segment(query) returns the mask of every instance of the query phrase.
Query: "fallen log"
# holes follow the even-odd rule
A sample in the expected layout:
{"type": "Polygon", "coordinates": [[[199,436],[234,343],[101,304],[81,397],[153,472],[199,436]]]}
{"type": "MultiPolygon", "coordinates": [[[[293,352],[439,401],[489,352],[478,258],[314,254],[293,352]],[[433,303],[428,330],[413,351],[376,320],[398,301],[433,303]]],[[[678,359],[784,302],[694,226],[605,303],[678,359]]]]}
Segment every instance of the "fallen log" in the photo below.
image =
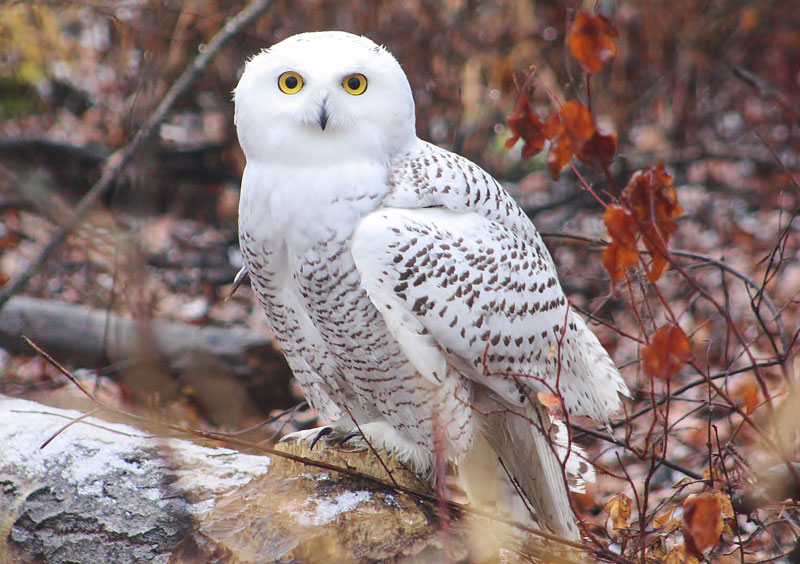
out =
{"type": "MultiPolygon", "coordinates": [[[[273,456],[269,457],[209,446],[179,438],[158,438],[134,427],[88,417],[63,429],[66,424],[83,414],[0,395],[0,554],[4,563],[80,564],[131,564],[143,562],[186,564],[206,561],[220,564],[284,562],[320,563],[335,562],[467,562],[466,530],[456,524],[444,536],[437,525],[437,507],[368,481],[273,456]],[[449,556],[442,555],[443,543],[449,556]]],[[[385,473],[370,452],[352,453],[316,449],[312,458],[359,471],[385,473]]],[[[390,460],[384,461],[398,483],[418,488],[418,479],[390,460]]],[[[292,443],[282,446],[298,455],[312,455],[304,445],[292,443]]]]}
{"type": "Polygon", "coordinates": [[[178,387],[191,388],[195,400],[214,424],[237,423],[225,418],[226,414],[257,411],[266,412],[276,408],[285,408],[293,403],[290,391],[291,372],[279,350],[271,339],[242,328],[201,327],[178,322],[154,320],[139,320],[109,312],[57,301],[18,296],[11,299],[0,311],[0,347],[16,353],[33,353],[21,337],[25,335],[63,364],[94,369],[105,367],[112,363],[117,366],[125,384],[142,395],[152,396],[156,392],[164,399],[175,395],[178,387]],[[250,409],[229,410],[219,398],[233,399],[250,409]]]}

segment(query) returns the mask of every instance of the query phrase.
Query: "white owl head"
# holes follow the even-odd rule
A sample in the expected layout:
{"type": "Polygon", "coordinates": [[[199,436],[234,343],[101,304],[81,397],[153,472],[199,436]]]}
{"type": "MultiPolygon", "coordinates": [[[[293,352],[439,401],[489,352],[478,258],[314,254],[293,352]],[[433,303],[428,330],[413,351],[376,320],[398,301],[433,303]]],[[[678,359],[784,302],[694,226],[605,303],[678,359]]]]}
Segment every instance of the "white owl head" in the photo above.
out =
{"type": "Polygon", "coordinates": [[[343,32],[312,32],[292,36],[259,53],[249,61],[234,92],[235,118],[239,140],[248,161],[309,162],[339,161],[350,158],[387,159],[403,149],[416,138],[413,98],[407,78],[395,58],[387,51],[366,38],[343,32]]]}

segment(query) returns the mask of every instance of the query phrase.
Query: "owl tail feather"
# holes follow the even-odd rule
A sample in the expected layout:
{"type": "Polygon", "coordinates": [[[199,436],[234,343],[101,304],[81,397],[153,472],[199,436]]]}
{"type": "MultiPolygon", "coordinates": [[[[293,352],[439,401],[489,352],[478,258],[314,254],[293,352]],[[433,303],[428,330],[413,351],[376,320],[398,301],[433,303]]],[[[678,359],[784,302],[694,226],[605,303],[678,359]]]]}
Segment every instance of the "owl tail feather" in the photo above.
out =
{"type": "MultiPolygon", "coordinates": [[[[570,504],[562,466],[556,454],[565,455],[560,429],[555,429],[546,410],[541,407],[531,408],[527,417],[504,410],[498,410],[496,403],[493,409],[481,410],[482,434],[476,434],[471,450],[459,465],[459,475],[470,502],[481,509],[494,511],[525,523],[531,523],[531,511],[539,523],[556,534],[569,540],[578,541],[580,536],[570,504]],[[542,428],[554,437],[553,444],[542,432],[542,428]],[[526,498],[527,504],[521,499],[518,488],[526,498]],[[518,489],[510,482],[508,475],[516,482],[518,489]]],[[[570,459],[566,467],[568,472],[576,465],[570,459]]],[[[576,456],[578,448],[573,445],[571,455],[576,456]]]]}

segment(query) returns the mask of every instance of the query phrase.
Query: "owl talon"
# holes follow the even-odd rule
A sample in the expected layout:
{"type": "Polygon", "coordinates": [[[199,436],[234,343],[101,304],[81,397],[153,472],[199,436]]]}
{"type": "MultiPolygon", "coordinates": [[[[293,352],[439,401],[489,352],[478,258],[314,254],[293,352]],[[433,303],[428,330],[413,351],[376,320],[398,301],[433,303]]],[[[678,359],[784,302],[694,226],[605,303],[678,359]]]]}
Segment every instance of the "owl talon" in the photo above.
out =
{"type": "Polygon", "coordinates": [[[327,427],[322,427],[309,444],[309,450],[313,450],[318,441],[324,437],[331,434],[334,428],[326,426],[327,427]]]}
{"type": "Polygon", "coordinates": [[[237,273],[235,277],[230,290],[228,294],[223,300],[228,301],[247,278],[249,277],[249,273],[246,266],[243,266],[237,273]]]}
{"type": "Polygon", "coordinates": [[[338,439],[338,446],[343,447],[345,443],[354,438],[361,436],[361,432],[355,429],[343,435],[338,439]]]}

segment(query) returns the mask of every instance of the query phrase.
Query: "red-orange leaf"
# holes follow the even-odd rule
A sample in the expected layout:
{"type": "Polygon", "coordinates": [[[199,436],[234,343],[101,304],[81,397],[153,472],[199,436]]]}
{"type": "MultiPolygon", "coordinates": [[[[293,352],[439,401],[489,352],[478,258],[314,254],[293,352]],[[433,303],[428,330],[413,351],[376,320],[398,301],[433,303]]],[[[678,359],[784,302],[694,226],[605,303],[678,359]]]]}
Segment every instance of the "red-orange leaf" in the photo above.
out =
{"type": "Polygon", "coordinates": [[[606,135],[595,131],[591,138],[582,144],[576,155],[579,159],[590,167],[596,170],[601,170],[610,164],[614,157],[616,152],[616,134],[610,134],[606,135]]]}
{"type": "Polygon", "coordinates": [[[671,235],[677,227],[674,220],[682,214],[682,210],[677,201],[677,196],[670,176],[664,168],[663,163],[659,163],[656,167],[637,171],[631,178],[622,195],[622,199],[633,213],[640,226],[644,244],[653,258],[648,278],[652,282],[660,277],[669,261],[668,243],[671,235]]]}
{"type": "Polygon", "coordinates": [[[570,136],[571,140],[576,144],[587,141],[593,136],[596,130],[593,117],[591,111],[585,106],[579,102],[574,100],[570,100],[564,104],[559,112],[560,117],[566,133],[570,136]]]}
{"type": "Polygon", "coordinates": [[[549,139],[553,139],[562,134],[564,128],[561,122],[560,117],[558,113],[554,113],[545,121],[544,128],[544,132],[545,136],[549,139]]]}
{"type": "Polygon", "coordinates": [[[750,384],[744,388],[734,392],[733,397],[737,400],[737,404],[741,406],[748,415],[754,411],[760,402],[758,387],[754,384],[750,384]]]}
{"type": "Polygon", "coordinates": [[[571,100],[564,104],[556,115],[551,116],[544,125],[544,129],[551,141],[551,145],[548,154],[548,165],[552,179],[558,179],[561,169],[568,164],[574,153],[587,141],[592,138],[596,131],[592,114],[589,109],[577,101],[571,100]]]}
{"type": "Polygon", "coordinates": [[[559,178],[561,169],[569,163],[573,153],[573,148],[568,135],[562,134],[554,140],[551,143],[547,158],[547,163],[551,176],[555,181],[559,178]]]}
{"type": "Polygon", "coordinates": [[[514,110],[507,118],[507,122],[512,133],[512,137],[506,141],[506,148],[512,148],[521,137],[524,143],[522,151],[522,156],[526,158],[532,157],[543,149],[546,139],[543,129],[544,125],[541,120],[531,107],[529,102],[526,96],[520,95],[516,103],[514,110]]]}
{"type": "Polygon", "coordinates": [[[625,277],[625,271],[630,268],[636,265],[638,261],[638,253],[635,249],[631,249],[613,241],[604,250],[602,256],[602,263],[604,267],[609,273],[613,281],[620,280],[625,277]]]}
{"type": "Polygon", "coordinates": [[[702,493],[688,496],[683,505],[683,521],[682,530],[686,545],[690,552],[699,557],[703,551],[716,545],[724,528],[724,521],[720,502],[716,493],[702,493]]]}
{"type": "Polygon", "coordinates": [[[669,381],[678,374],[685,363],[692,359],[691,344],[682,329],[678,325],[669,324],[658,329],[651,339],[649,344],[642,349],[641,356],[643,371],[648,377],[669,381]]]}
{"type": "Polygon", "coordinates": [[[543,122],[532,109],[527,97],[520,96],[516,102],[514,110],[506,119],[512,134],[506,142],[506,148],[512,148],[521,138],[524,142],[522,157],[529,158],[542,150],[546,141],[551,141],[547,161],[552,178],[558,179],[561,169],[569,164],[571,158],[575,155],[582,161],[594,169],[602,169],[610,163],[616,152],[616,136],[603,134],[597,131],[592,113],[586,106],[575,100],[568,101],[555,113],[543,122]]]}
{"type": "Polygon", "coordinates": [[[604,222],[608,231],[611,241],[604,251],[602,257],[602,263],[614,281],[624,278],[626,269],[636,266],[638,262],[639,254],[636,248],[636,240],[638,229],[636,221],[628,211],[617,205],[609,205],[604,215],[604,222]]]}
{"type": "Polygon", "coordinates": [[[570,51],[588,73],[597,73],[614,60],[617,51],[616,40],[618,33],[612,22],[603,15],[591,15],[584,13],[578,13],[575,18],[570,29],[568,40],[570,51]]]}

